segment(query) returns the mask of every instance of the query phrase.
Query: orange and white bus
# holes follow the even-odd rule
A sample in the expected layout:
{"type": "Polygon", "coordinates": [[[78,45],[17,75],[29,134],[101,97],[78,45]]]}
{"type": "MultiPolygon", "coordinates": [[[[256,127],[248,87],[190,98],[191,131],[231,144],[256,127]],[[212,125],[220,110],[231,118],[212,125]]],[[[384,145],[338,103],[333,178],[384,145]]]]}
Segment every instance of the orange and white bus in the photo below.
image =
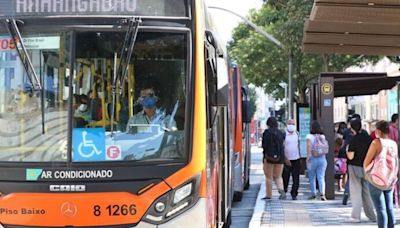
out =
{"type": "Polygon", "coordinates": [[[251,120],[250,111],[250,98],[248,86],[244,78],[241,74],[239,66],[233,63],[229,68],[230,92],[230,101],[231,115],[230,119],[232,128],[232,134],[234,157],[233,180],[234,200],[239,201],[242,199],[243,191],[248,189],[250,184],[250,166],[251,162],[250,141],[250,124],[251,120]]]}
{"type": "MultiPolygon", "coordinates": [[[[215,30],[202,0],[0,0],[0,227],[188,227],[219,227],[229,225],[234,175],[233,168],[235,164],[231,138],[229,109],[230,91],[226,57],[221,44],[216,41],[215,30]]],[[[236,162],[246,161],[247,157],[238,156],[236,162]]],[[[241,176],[241,186],[248,182],[241,176]]]]}

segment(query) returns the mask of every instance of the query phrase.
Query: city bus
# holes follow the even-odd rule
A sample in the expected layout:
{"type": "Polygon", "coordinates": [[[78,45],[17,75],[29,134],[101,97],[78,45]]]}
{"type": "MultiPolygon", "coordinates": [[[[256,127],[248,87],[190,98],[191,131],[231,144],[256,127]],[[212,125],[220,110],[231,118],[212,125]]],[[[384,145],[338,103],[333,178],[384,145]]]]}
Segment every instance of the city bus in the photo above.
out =
{"type": "MultiPolygon", "coordinates": [[[[215,227],[230,226],[235,160],[234,160],[230,106],[231,98],[227,58],[223,46],[218,40],[212,21],[202,0],[0,0],[0,227],[188,227],[215,227]]],[[[247,158],[239,156],[240,161],[247,158]]]]}
{"type": "Polygon", "coordinates": [[[250,103],[249,90],[246,81],[242,75],[241,76],[240,67],[233,62],[229,68],[229,83],[231,87],[230,92],[231,118],[230,117],[231,123],[230,124],[233,128],[232,136],[234,156],[234,169],[233,167],[234,175],[233,183],[234,199],[236,201],[241,201],[243,193],[243,191],[249,189],[251,156],[250,149],[250,125],[251,121],[250,110],[250,103]]]}

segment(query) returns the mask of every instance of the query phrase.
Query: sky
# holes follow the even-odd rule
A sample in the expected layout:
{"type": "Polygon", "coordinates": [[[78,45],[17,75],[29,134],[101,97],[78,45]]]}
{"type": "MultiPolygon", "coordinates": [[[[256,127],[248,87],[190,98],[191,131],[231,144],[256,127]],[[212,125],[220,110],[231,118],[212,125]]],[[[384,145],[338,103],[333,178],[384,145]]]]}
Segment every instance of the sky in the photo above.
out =
{"type": "MultiPolygon", "coordinates": [[[[240,18],[228,12],[226,12],[221,10],[213,9],[208,10],[213,16],[217,25],[219,35],[222,41],[226,42],[230,40],[233,29],[235,27],[242,21],[240,18]]],[[[214,6],[224,8],[234,12],[244,17],[248,14],[249,10],[255,8],[257,9],[260,8],[263,2],[262,0],[206,0],[208,6],[214,6]]]]}

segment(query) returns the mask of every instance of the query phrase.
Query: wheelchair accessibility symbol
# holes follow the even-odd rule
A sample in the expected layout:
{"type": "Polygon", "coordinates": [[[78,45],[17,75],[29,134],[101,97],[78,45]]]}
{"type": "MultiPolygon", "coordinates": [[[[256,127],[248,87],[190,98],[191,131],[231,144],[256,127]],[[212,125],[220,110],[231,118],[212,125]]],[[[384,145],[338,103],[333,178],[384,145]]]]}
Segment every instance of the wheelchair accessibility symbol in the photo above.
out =
{"type": "Polygon", "coordinates": [[[73,161],[105,161],[105,130],[101,128],[74,128],[73,131],[73,161]]]}

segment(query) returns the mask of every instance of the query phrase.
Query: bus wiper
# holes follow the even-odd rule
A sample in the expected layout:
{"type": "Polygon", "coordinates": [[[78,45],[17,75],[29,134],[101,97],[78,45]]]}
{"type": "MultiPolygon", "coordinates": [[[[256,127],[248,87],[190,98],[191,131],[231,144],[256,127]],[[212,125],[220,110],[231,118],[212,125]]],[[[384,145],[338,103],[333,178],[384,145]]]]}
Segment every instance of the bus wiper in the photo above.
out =
{"type": "Polygon", "coordinates": [[[8,30],[8,31],[12,38],[16,49],[21,61],[22,62],[29,79],[31,84],[32,84],[33,90],[38,91],[42,89],[42,86],[38,77],[35,71],[31,60],[27,51],[21,35],[17,24],[15,19],[6,19],[6,26],[8,30]]]}
{"type": "Polygon", "coordinates": [[[112,86],[112,97],[111,118],[110,122],[111,126],[111,137],[113,136],[115,104],[116,102],[116,87],[119,82],[120,94],[122,94],[124,87],[124,83],[126,80],[128,70],[133,51],[139,28],[139,24],[142,22],[140,18],[130,18],[128,23],[128,29],[125,35],[124,43],[120,52],[120,62],[117,69],[116,64],[117,57],[115,53],[114,60],[114,76],[112,86]]]}
{"type": "Polygon", "coordinates": [[[117,76],[115,79],[114,84],[119,83],[121,90],[122,91],[127,75],[129,65],[133,51],[133,50],[137,36],[139,25],[142,22],[140,18],[130,18],[129,21],[128,29],[126,33],[124,41],[123,46],[120,52],[120,62],[118,66],[117,72],[117,76]]]}

